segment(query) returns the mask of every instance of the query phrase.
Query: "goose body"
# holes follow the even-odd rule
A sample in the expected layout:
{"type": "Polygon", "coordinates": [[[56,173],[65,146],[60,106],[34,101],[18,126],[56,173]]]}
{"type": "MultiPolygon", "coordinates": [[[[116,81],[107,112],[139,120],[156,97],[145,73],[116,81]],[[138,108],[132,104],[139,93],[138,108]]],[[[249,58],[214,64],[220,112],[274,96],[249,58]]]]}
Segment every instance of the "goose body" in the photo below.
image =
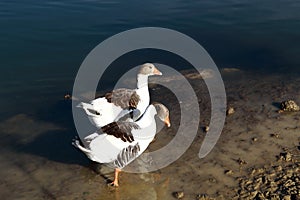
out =
{"type": "Polygon", "coordinates": [[[137,76],[137,89],[128,89],[122,88],[114,90],[108,93],[103,97],[95,99],[88,103],[80,103],[77,107],[82,107],[87,115],[91,123],[98,128],[100,128],[112,122],[117,121],[125,121],[129,120],[134,121],[140,117],[144,113],[150,102],[150,99],[148,87],[148,77],[152,75],[161,75],[161,73],[152,63],[147,63],[142,65],[139,72],[137,76]]]}
{"type": "MultiPolygon", "coordinates": [[[[103,134],[99,134],[95,133],[88,136],[84,139],[89,142],[87,142],[88,146],[86,147],[81,146],[77,140],[74,145],[79,148],[83,152],[92,160],[99,163],[104,163],[116,169],[120,170],[137,158],[140,155],[144,152],[154,138],[156,133],[156,128],[155,115],[157,114],[160,119],[165,122],[168,127],[170,126],[169,115],[169,111],[164,105],[160,104],[150,104],[147,108],[144,114],[138,121],[134,122],[114,122],[102,127],[103,134]]],[[[116,180],[116,185],[118,185],[116,180]]]]}

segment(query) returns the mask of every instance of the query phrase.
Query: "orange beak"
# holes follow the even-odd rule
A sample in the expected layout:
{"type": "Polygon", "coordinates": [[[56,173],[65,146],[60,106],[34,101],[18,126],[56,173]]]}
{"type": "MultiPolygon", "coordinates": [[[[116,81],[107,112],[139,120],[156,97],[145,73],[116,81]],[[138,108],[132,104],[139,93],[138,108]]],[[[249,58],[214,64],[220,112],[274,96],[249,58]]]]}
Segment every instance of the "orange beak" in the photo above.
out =
{"type": "Polygon", "coordinates": [[[170,121],[169,116],[165,118],[164,122],[167,127],[170,127],[171,125],[170,121]]]}
{"type": "Polygon", "coordinates": [[[162,75],[162,74],[155,66],[153,74],[156,75],[162,75]]]}

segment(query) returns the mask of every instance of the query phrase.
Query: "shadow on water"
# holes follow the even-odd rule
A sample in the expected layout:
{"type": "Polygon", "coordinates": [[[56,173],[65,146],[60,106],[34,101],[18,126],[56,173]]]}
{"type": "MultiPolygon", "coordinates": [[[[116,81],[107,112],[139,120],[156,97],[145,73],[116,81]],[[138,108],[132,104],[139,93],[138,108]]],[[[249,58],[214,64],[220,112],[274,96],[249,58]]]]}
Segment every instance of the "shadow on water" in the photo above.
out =
{"type": "Polygon", "coordinates": [[[89,163],[87,158],[83,154],[79,153],[77,149],[71,144],[74,135],[67,131],[49,131],[38,137],[30,143],[23,146],[22,151],[28,153],[46,158],[46,159],[58,162],[69,164],[79,164],[85,166],[89,163]]]}
{"type": "Polygon", "coordinates": [[[5,148],[18,153],[26,153],[39,156],[47,159],[48,160],[69,164],[78,164],[86,167],[89,163],[89,159],[72,145],[72,140],[77,134],[73,121],[72,114],[72,102],[69,100],[61,100],[50,106],[45,106],[45,108],[39,111],[32,116],[21,114],[15,116],[3,122],[3,126],[7,129],[2,131],[4,132],[3,136],[3,140],[1,143],[7,147],[5,148]]]}
{"type": "Polygon", "coordinates": [[[49,108],[45,108],[45,110],[42,110],[37,113],[37,118],[40,120],[53,123],[57,125],[63,129],[61,130],[57,130],[49,131],[43,134],[42,134],[29,144],[24,147],[24,150],[29,153],[41,156],[53,161],[70,164],[78,164],[86,166],[90,163],[87,157],[81,152],[72,145],[72,140],[77,136],[77,132],[73,122],[72,109],[72,100],[61,100],[49,108]]]}

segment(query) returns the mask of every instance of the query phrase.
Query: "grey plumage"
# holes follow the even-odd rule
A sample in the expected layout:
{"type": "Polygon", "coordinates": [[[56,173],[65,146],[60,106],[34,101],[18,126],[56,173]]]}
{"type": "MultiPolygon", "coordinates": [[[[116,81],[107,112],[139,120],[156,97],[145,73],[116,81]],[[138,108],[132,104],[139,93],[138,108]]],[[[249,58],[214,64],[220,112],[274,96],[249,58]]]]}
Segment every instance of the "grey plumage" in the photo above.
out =
{"type": "Polygon", "coordinates": [[[131,162],[138,156],[138,152],[140,151],[140,147],[138,143],[137,142],[134,146],[130,145],[122,150],[118,155],[116,160],[112,161],[113,162],[106,164],[109,166],[120,169],[124,168],[127,165],[131,162]]]}

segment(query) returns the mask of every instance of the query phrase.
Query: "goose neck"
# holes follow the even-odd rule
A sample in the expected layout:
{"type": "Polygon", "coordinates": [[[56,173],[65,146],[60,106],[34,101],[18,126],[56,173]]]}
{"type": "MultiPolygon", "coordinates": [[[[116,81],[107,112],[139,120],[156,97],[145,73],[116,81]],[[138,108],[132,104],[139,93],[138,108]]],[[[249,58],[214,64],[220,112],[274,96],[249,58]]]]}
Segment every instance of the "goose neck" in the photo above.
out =
{"type": "Polygon", "coordinates": [[[138,89],[144,87],[148,87],[148,75],[138,74],[137,79],[137,87],[138,89]]]}

